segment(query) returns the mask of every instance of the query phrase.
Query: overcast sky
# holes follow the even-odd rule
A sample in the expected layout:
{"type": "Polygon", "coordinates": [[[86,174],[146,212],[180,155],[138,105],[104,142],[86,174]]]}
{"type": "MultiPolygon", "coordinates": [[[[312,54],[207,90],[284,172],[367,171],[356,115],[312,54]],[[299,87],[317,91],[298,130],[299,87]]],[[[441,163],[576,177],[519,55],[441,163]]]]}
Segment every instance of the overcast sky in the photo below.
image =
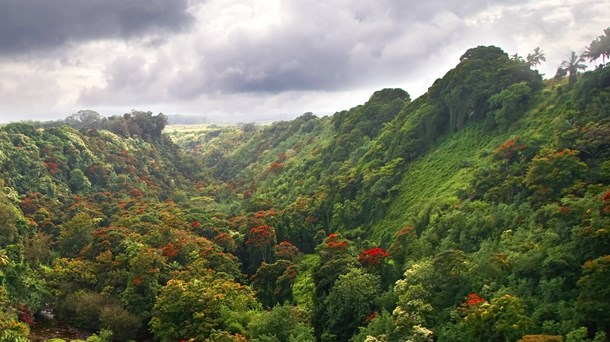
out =
{"type": "Polygon", "coordinates": [[[206,116],[218,122],[245,122],[290,119],[309,111],[322,115],[349,108],[366,101],[373,91],[388,87],[402,87],[414,98],[424,93],[431,84],[459,62],[459,56],[469,48],[479,45],[497,45],[510,54],[524,55],[540,45],[548,61],[538,68],[549,78],[572,50],[581,51],[610,24],[610,6],[606,0],[420,0],[46,0],[0,0],[0,123],[28,119],[42,120],[62,118],[83,109],[93,109],[104,115],[122,114],[133,109],[165,113],[206,116]]]}

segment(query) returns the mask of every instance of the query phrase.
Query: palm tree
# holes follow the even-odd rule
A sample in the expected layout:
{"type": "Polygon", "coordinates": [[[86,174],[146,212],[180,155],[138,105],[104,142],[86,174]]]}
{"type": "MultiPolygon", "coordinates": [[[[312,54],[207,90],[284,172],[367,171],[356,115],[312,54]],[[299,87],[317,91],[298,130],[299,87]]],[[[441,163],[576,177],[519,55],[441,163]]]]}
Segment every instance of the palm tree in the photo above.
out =
{"type": "Polygon", "coordinates": [[[580,70],[584,70],[588,67],[584,64],[581,63],[585,61],[584,56],[580,56],[574,51],[572,51],[570,59],[562,62],[561,65],[562,68],[568,72],[569,78],[568,84],[571,86],[575,83],[576,79],[577,72],[580,70]]]}
{"type": "Polygon", "coordinates": [[[598,38],[600,42],[600,55],[601,53],[603,63],[605,64],[605,58],[609,58],[610,60],[610,27],[605,29],[604,30],[604,35],[603,35],[598,38]]]}
{"type": "Polygon", "coordinates": [[[541,64],[541,62],[546,62],[546,59],[544,54],[542,50],[540,47],[536,47],[533,51],[533,52],[528,54],[526,58],[526,62],[530,67],[534,67],[541,64]]]}
{"type": "Polygon", "coordinates": [[[602,51],[602,41],[600,38],[596,38],[598,39],[593,40],[590,45],[586,47],[586,50],[582,53],[581,57],[588,58],[591,63],[592,61],[595,65],[595,61],[601,56],[603,56],[602,51]]]}

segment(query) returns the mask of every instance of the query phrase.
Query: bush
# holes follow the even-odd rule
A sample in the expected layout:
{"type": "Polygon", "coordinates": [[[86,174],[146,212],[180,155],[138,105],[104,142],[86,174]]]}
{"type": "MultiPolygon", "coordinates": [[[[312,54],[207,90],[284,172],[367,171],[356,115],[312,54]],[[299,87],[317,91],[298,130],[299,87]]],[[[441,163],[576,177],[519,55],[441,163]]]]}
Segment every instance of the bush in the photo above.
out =
{"type": "Polygon", "coordinates": [[[110,305],[102,308],[99,313],[99,319],[101,327],[111,330],[113,333],[113,339],[117,341],[126,341],[135,338],[139,329],[140,329],[141,323],[138,317],[118,305],[110,305]]]}

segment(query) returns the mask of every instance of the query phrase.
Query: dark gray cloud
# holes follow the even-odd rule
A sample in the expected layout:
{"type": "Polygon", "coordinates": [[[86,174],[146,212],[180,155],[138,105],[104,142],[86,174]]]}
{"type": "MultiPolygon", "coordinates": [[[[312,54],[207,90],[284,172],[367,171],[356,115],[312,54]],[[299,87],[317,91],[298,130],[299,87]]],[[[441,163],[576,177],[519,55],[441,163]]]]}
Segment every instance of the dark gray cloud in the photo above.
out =
{"type": "Polygon", "coordinates": [[[69,43],[79,43],[85,41],[112,38],[126,39],[149,33],[158,33],[181,30],[193,22],[193,18],[188,12],[188,0],[26,0],[0,0],[0,55],[12,55],[35,52],[44,49],[62,47],[69,43]]]}
{"type": "Polygon", "coordinates": [[[275,93],[288,90],[321,90],[332,91],[349,87],[359,87],[366,83],[381,83],[407,77],[415,72],[414,66],[467,29],[464,19],[498,4],[507,5],[521,3],[525,0],[499,1],[479,0],[466,2],[442,1],[408,1],[386,0],[364,2],[360,1],[293,1],[281,1],[281,20],[266,33],[240,28],[227,28],[231,31],[220,44],[209,44],[209,40],[204,39],[205,45],[200,48],[200,62],[182,74],[171,88],[175,95],[182,98],[190,98],[209,91],[238,92],[258,92],[275,93]]]}
{"type": "MultiPolygon", "coordinates": [[[[506,48],[507,52],[525,54],[536,46],[523,51],[514,51],[519,44],[514,38],[535,34],[542,36],[556,36],[566,27],[564,18],[544,20],[541,12],[563,7],[550,1],[533,2],[524,0],[475,0],[464,3],[449,1],[411,1],[383,0],[367,2],[351,0],[328,1],[324,0],[242,1],[231,0],[219,1],[210,0],[194,11],[198,21],[187,40],[170,43],[170,48],[157,55],[162,56],[173,53],[176,60],[159,58],[147,65],[118,57],[108,64],[105,73],[105,85],[89,88],[81,94],[80,103],[102,103],[110,99],[123,102],[137,95],[140,99],[189,101],[211,94],[260,94],[264,96],[290,91],[319,91],[332,92],[367,87],[383,87],[407,82],[411,77],[420,77],[440,60],[448,68],[457,63],[457,58],[468,48],[482,44],[494,44],[506,48]]],[[[440,76],[446,68],[433,75],[440,76]]],[[[576,6],[564,5],[569,9],[576,6]]]]}
{"type": "Polygon", "coordinates": [[[199,48],[199,63],[179,75],[171,88],[175,95],[186,99],[208,91],[236,92],[259,92],[274,93],[290,90],[334,90],[360,86],[364,83],[403,77],[412,64],[407,59],[417,60],[429,54],[431,50],[438,48],[438,43],[453,35],[453,31],[464,25],[453,11],[434,7],[414,7],[399,1],[362,2],[358,1],[282,1],[281,18],[277,25],[271,25],[268,31],[263,33],[243,27],[232,27],[218,43],[203,38],[204,45],[199,48]]]}

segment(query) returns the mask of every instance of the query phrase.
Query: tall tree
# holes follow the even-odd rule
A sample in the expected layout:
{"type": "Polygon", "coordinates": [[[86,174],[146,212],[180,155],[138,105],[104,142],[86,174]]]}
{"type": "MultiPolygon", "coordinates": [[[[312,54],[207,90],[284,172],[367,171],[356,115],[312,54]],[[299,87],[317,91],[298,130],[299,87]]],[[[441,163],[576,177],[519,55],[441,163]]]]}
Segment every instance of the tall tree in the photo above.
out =
{"type": "Polygon", "coordinates": [[[579,70],[584,70],[588,67],[584,64],[581,63],[585,61],[583,56],[577,55],[575,51],[572,51],[571,55],[568,60],[566,60],[561,63],[561,67],[566,70],[569,76],[569,84],[570,86],[574,84],[576,80],[576,76],[579,70]]]}
{"type": "Polygon", "coordinates": [[[609,27],[605,29],[604,30],[604,35],[599,36],[600,46],[600,51],[602,58],[603,63],[605,64],[605,58],[609,58],[610,60],[610,27],[609,27]]]}
{"type": "Polygon", "coordinates": [[[546,59],[544,54],[542,50],[540,47],[536,47],[532,52],[533,53],[528,53],[526,60],[527,64],[531,67],[536,67],[536,66],[541,64],[541,62],[546,62],[546,59]]]}
{"type": "Polygon", "coordinates": [[[598,37],[597,39],[593,40],[590,45],[585,48],[587,49],[583,52],[581,56],[590,60],[588,61],[595,63],[595,62],[600,56],[604,56],[602,54],[602,46],[601,41],[598,37]]]}

